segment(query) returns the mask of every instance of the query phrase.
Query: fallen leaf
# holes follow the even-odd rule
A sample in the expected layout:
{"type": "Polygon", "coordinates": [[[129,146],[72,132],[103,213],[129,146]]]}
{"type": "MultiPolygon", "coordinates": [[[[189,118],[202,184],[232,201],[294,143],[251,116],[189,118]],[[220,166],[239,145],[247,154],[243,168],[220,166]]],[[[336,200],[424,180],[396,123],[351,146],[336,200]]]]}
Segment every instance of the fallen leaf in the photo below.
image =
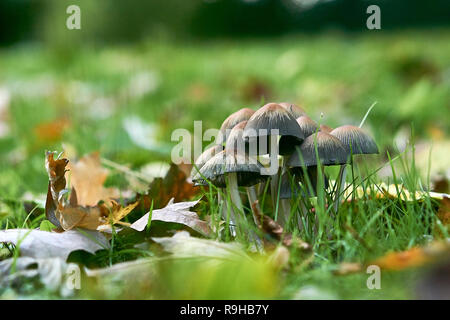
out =
{"type": "Polygon", "coordinates": [[[60,192],[62,192],[66,185],[65,173],[68,160],[64,158],[62,159],[54,159],[54,152],[46,152],[45,165],[48,174],[49,180],[47,196],[45,207],[46,216],[48,220],[58,227],[61,227],[59,220],[56,217],[55,212],[58,206],[59,200],[58,200],[60,192]]]}
{"type": "Polygon", "coordinates": [[[11,258],[0,262],[0,286],[9,286],[17,281],[20,286],[20,280],[24,279],[29,279],[37,277],[39,281],[48,291],[59,292],[62,296],[66,297],[73,294],[73,289],[69,289],[65,281],[69,267],[76,265],[67,263],[62,258],[53,258],[37,259],[29,257],[18,257],[17,259],[11,258]],[[11,274],[11,270],[13,265],[15,266],[15,272],[11,274]]]}
{"type": "Polygon", "coordinates": [[[259,207],[258,200],[251,204],[252,208],[256,218],[257,227],[264,232],[270,235],[279,241],[284,245],[288,247],[292,246],[293,244],[298,248],[305,250],[310,250],[311,246],[307,243],[298,238],[294,238],[291,233],[284,232],[283,227],[271,218],[269,216],[261,214],[259,207]]]}
{"type": "Polygon", "coordinates": [[[379,267],[386,270],[402,270],[406,268],[418,266],[422,265],[429,260],[428,259],[421,248],[415,247],[408,250],[399,252],[393,252],[389,253],[384,256],[373,261],[369,264],[380,266],[379,267]]]}
{"type": "Polygon", "coordinates": [[[132,211],[138,205],[139,201],[124,207],[120,206],[115,200],[109,199],[112,195],[111,191],[102,187],[107,174],[100,165],[100,159],[98,154],[92,154],[83,158],[73,166],[71,170],[75,170],[75,174],[71,178],[77,182],[72,182],[72,188],[68,202],[64,196],[70,191],[65,189],[66,185],[65,172],[67,172],[66,165],[70,162],[66,159],[62,159],[54,160],[54,154],[50,152],[46,152],[46,167],[49,177],[49,185],[47,194],[46,209],[46,213],[47,219],[59,228],[67,231],[77,227],[93,230],[99,230],[105,225],[117,223],[132,211]],[[86,188],[81,194],[82,203],[80,204],[79,188],[86,188]],[[107,202],[96,204],[101,200],[107,200],[107,202]],[[89,171],[92,171],[93,177],[89,177],[89,171]],[[91,178],[95,183],[89,184],[91,178]],[[87,203],[94,203],[91,205],[85,203],[87,203]]]}
{"type": "Polygon", "coordinates": [[[84,206],[95,206],[99,201],[103,201],[107,202],[111,199],[119,197],[119,193],[117,189],[113,188],[105,188],[104,184],[108,176],[109,171],[101,165],[100,156],[98,152],[94,152],[85,156],[73,163],[68,163],[68,168],[70,171],[70,181],[71,187],[77,189],[77,194],[78,204],[84,206]]]}
{"type": "Polygon", "coordinates": [[[57,141],[61,139],[64,132],[70,125],[70,121],[64,118],[60,118],[53,121],[41,123],[34,127],[34,132],[38,140],[42,143],[51,143],[57,141]]]}
{"type": "Polygon", "coordinates": [[[113,200],[110,202],[112,203],[111,216],[112,222],[113,224],[117,223],[129,214],[139,203],[139,201],[137,201],[125,207],[123,207],[115,201],[113,200]]]}
{"type": "Polygon", "coordinates": [[[376,265],[385,270],[402,270],[408,268],[421,266],[427,263],[435,261],[444,255],[450,253],[450,243],[443,241],[436,241],[424,247],[414,247],[405,251],[395,252],[390,252],[383,256],[367,264],[370,265],[376,265]]]}
{"type": "Polygon", "coordinates": [[[0,242],[12,243],[16,246],[19,246],[21,256],[36,258],[48,258],[57,257],[66,260],[70,253],[77,250],[83,250],[93,254],[98,250],[109,248],[109,243],[105,237],[100,233],[96,231],[82,230],[72,230],[61,233],[43,231],[26,229],[11,229],[7,230],[0,230],[0,242]]]}
{"type": "Polygon", "coordinates": [[[450,227],[450,198],[448,197],[443,197],[439,208],[437,214],[438,217],[442,223],[442,224],[448,228],[450,227]]]}
{"type": "Polygon", "coordinates": [[[56,212],[56,217],[60,223],[60,225],[65,231],[70,230],[76,227],[84,228],[91,230],[97,230],[98,227],[103,224],[107,224],[108,210],[105,205],[96,206],[90,207],[85,207],[76,205],[74,206],[60,206],[56,212]]]}
{"type": "Polygon", "coordinates": [[[229,259],[236,258],[241,258],[250,259],[250,257],[246,254],[241,245],[235,242],[231,243],[225,243],[213,240],[203,239],[189,236],[191,235],[186,231],[181,231],[170,237],[154,237],[151,239],[161,245],[165,251],[169,252],[178,257],[197,257],[220,258],[225,258],[229,259]]]}
{"type": "Polygon", "coordinates": [[[175,202],[180,202],[191,198],[196,195],[201,191],[201,187],[195,187],[192,182],[188,181],[188,176],[185,172],[186,168],[181,169],[176,164],[171,164],[170,168],[165,177],[163,178],[155,178],[150,185],[149,190],[147,195],[143,195],[140,199],[143,204],[144,210],[149,210],[153,200],[153,208],[161,208],[166,206],[169,202],[173,197],[175,202]]]}
{"type": "Polygon", "coordinates": [[[356,263],[344,262],[339,264],[337,269],[333,271],[333,274],[342,276],[345,275],[362,272],[363,268],[363,267],[360,263],[356,263]]]}
{"type": "MultiPolygon", "coordinates": [[[[349,200],[350,202],[353,192],[356,199],[361,198],[375,196],[373,197],[380,198],[399,199],[403,201],[409,201],[422,200],[428,197],[433,198],[431,199],[441,200],[445,197],[450,197],[450,195],[443,193],[434,192],[416,191],[415,193],[411,192],[405,188],[402,184],[392,184],[388,185],[384,183],[380,183],[379,185],[374,185],[368,186],[365,189],[360,186],[354,187],[354,185],[346,183],[343,188],[343,198],[349,200]]],[[[337,181],[330,181],[329,191],[331,191],[336,182],[337,181]]]]}
{"type": "MultiPolygon", "coordinates": [[[[151,221],[159,221],[176,223],[184,225],[206,236],[211,235],[211,230],[207,223],[199,218],[196,213],[188,210],[196,205],[200,200],[195,201],[174,203],[174,198],[172,198],[167,205],[167,206],[161,209],[157,209],[152,211],[151,221]]],[[[150,212],[142,217],[131,225],[130,227],[138,231],[142,231],[146,228],[148,221],[150,212]]]]}

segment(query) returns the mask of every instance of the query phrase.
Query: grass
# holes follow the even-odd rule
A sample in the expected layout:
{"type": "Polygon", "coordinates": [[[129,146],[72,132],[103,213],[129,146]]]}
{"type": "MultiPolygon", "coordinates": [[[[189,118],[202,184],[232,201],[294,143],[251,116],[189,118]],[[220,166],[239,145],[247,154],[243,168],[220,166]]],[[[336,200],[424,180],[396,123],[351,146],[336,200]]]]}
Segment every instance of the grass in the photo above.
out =
{"type": "MultiPolygon", "coordinates": [[[[204,129],[219,126],[229,113],[245,106],[256,108],[261,102],[261,95],[267,101],[290,101],[302,103],[312,118],[333,127],[347,123],[358,125],[371,104],[378,101],[363,125],[374,137],[381,151],[380,155],[355,160],[355,164],[346,181],[370,187],[369,195],[341,206],[335,219],[330,219],[330,209],[325,207],[327,193],[320,193],[317,200],[305,204],[319,213],[320,233],[303,230],[297,235],[314,246],[313,262],[302,266],[307,257],[295,254],[291,256],[291,270],[277,273],[251,263],[237,267],[232,263],[226,268],[215,266],[204,268],[205,261],[181,261],[161,263],[161,282],[143,281],[143,286],[153,283],[156,292],[150,297],[229,298],[264,298],[323,297],[356,299],[398,298],[403,299],[415,297],[416,278],[421,276],[422,270],[383,273],[382,290],[367,290],[365,273],[339,277],[332,274],[340,262],[367,262],[392,250],[403,250],[426,243],[437,236],[435,226],[445,233],[436,220],[436,202],[430,198],[407,202],[394,198],[379,199],[374,196],[381,181],[401,184],[411,191],[426,189],[429,184],[427,168],[416,168],[415,159],[400,153],[394,145],[394,139],[400,130],[414,128],[413,138],[433,139],[438,131],[447,139],[450,126],[448,59],[450,52],[449,30],[435,30],[358,36],[352,37],[341,34],[248,41],[243,43],[225,42],[182,44],[145,42],[126,47],[77,48],[67,56],[38,44],[0,50],[0,87],[6,87],[11,96],[8,119],[10,134],[0,139],[0,229],[37,228],[45,218],[41,207],[25,208],[23,198],[40,198],[47,190],[47,177],[44,167],[44,150],[74,149],[78,155],[97,150],[106,158],[136,170],[153,161],[168,161],[170,157],[170,133],[177,128],[193,129],[193,120],[202,120],[204,129]],[[151,142],[144,150],[124,128],[124,120],[134,115],[151,126],[154,139],[144,137],[151,142]],[[381,166],[388,167],[388,176],[378,176],[381,166]]],[[[69,258],[93,268],[157,255],[158,249],[134,247],[146,238],[131,234],[115,235],[111,249],[100,251],[95,255],[76,252],[69,258]]],[[[32,286],[25,285],[18,289],[0,288],[0,296],[55,297],[54,293],[32,286]]],[[[120,290],[109,292],[91,284],[79,294],[88,297],[125,297],[120,290]]],[[[202,216],[212,215],[212,221],[218,221],[220,209],[215,190],[211,188],[207,195],[211,208],[203,208],[202,216]]],[[[129,184],[120,171],[112,170],[106,184],[127,188],[129,184]]],[[[261,201],[264,213],[275,215],[270,196],[261,201]]],[[[332,178],[337,176],[338,168],[330,167],[325,170],[332,178]]],[[[296,232],[295,223],[290,222],[287,231],[296,232]]],[[[131,297],[136,297],[134,292],[123,289],[131,297]]],[[[414,148],[414,141],[410,141],[409,148],[414,148]]],[[[151,228],[158,227],[153,221],[151,228]]]]}

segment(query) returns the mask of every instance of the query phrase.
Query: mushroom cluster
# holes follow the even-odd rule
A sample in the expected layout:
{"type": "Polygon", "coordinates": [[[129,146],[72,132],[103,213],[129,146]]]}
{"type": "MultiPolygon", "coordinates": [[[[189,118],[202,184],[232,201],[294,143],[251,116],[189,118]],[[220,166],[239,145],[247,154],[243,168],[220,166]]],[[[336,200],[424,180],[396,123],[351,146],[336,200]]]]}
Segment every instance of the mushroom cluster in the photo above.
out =
{"type": "Polygon", "coordinates": [[[234,232],[243,226],[242,222],[246,219],[246,211],[253,212],[253,220],[259,215],[252,210],[259,209],[258,205],[261,195],[265,200],[265,193],[269,188],[275,220],[284,225],[293,220],[301,229],[301,215],[310,214],[304,207],[291,209],[291,200],[302,198],[304,204],[308,198],[316,196],[321,189],[328,189],[329,182],[324,171],[324,166],[341,166],[334,193],[334,211],[338,210],[347,163],[352,163],[352,156],[358,154],[371,154],[378,153],[378,149],[372,138],[359,127],[347,125],[333,129],[323,124],[319,124],[312,120],[300,106],[290,103],[268,103],[256,111],[248,108],[241,109],[230,115],[223,123],[220,129],[220,137],[216,140],[217,144],[203,152],[195,162],[192,172],[192,180],[198,185],[214,185],[218,191],[218,200],[221,205],[223,218],[229,222],[230,228],[234,232]],[[244,207],[239,187],[244,187],[248,197],[249,205],[244,207]]]}

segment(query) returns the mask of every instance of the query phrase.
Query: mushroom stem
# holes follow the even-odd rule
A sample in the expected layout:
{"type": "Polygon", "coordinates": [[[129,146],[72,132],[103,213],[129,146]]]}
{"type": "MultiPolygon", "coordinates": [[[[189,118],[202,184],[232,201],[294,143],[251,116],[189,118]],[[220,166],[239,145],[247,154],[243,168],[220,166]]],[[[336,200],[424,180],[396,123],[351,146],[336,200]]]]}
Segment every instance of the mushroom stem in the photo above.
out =
{"type": "Polygon", "coordinates": [[[344,164],[340,166],[340,169],[337,181],[336,196],[335,194],[334,210],[335,214],[337,214],[339,207],[339,206],[341,199],[341,194],[343,187],[345,184],[347,170],[347,166],[348,165],[344,164]]]}
{"type": "MultiPolygon", "coordinates": [[[[239,217],[238,226],[241,231],[241,227],[242,219],[240,218],[245,219],[244,213],[244,209],[241,198],[240,198],[237,180],[237,172],[233,172],[226,175],[226,181],[229,188],[232,204],[237,208],[239,217]]],[[[256,235],[255,231],[250,229],[248,233],[249,235],[249,240],[256,243],[256,249],[261,252],[262,248],[262,242],[260,238],[256,235]]]]}
{"type": "Polygon", "coordinates": [[[271,196],[272,200],[273,208],[275,212],[275,220],[278,221],[278,187],[279,173],[279,169],[278,172],[274,175],[271,176],[270,184],[271,192],[271,196]]]}
{"type": "Polygon", "coordinates": [[[229,189],[232,202],[240,212],[241,213],[243,213],[243,206],[242,201],[240,197],[239,192],[237,180],[237,172],[233,172],[226,175],[226,181],[229,189]]]}
{"type": "Polygon", "coordinates": [[[253,206],[255,203],[256,208],[260,213],[261,211],[261,210],[259,206],[256,190],[254,186],[249,186],[251,187],[246,188],[248,197],[250,203],[250,207],[252,208],[253,219],[256,225],[258,225],[258,220],[257,215],[254,210],[253,206]]]}
{"type": "MultiPolygon", "coordinates": [[[[307,209],[304,203],[300,199],[298,211],[299,212],[298,219],[298,226],[300,232],[303,228],[303,215],[307,213],[307,209]]],[[[305,220],[307,224],[307,216],[305,219],[305,220]]],[[[306,225],[305,226],[306,228],[306,225]]]]}
{"type": "Polygon", "coordinates": [[[288,222],[290,217],[291,207],[290,199],[280,199],[280,203],[283,214],[283,218],[280,222],[280,224],[284,227],[288,222]]]}
{"type": "MultiPolygon", "coordinates": [[[[291,199],[279,199],[279,200],[281,207],[283,215],[281,221],[280,219],[280,224],[284,227],[288,222],[290,217],[291,207],[291,199]]],[[[281,178],[282,180],[284,176],[288,169],[287,162],[288,164],[289,156],[288,157],[287,155],[283,157],[283,164],[281,174],[281,178]]],[[[278,198],[281,196],[278,192],[278,198]]],[[[278,191],[278,187],[277,190],[278,191]]]]}
{"type": "Polygon", "coordinates": [[[221,203],[221,214],[223,219],[229,224],[230,233],[234,238],[236,235],[236,220],[234,212],[231,207],[228,215],[228,209],[226,201],[223,200],[222,195],[223,189],[221,188],[218,193],[218,201],[220,205],[221,203]]]}

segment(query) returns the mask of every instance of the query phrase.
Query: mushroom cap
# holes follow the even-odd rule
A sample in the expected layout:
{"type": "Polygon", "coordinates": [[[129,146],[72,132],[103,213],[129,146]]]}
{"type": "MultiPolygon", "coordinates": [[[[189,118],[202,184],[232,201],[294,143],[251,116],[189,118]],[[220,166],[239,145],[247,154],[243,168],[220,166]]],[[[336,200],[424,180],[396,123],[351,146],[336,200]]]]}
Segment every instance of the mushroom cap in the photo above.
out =
{"type": "Polygon", "coordinates": [[[305,136],[306,137],[310,136],[311,135],[317,131],[318,127],[319,127],[317,123],[309,117],[305,115],[297,118],[297,122],[299,125],[305,136]]]}
{"type": "Polygon", "coordinates": [[[304,166],[316,166],[317,164],[315,144],[317,140],[317,150],[321,164],[326,165],[338,165],[347,163],[350,155],[349,151],[338,138],[335,137],[330,134],[323,132],[318,132],[306,138],[299,148],[297,146],[297,152],[293,153],[288,162],[288,166],[293,167],[304,166]],[[301,156],[303,160],[302,162],[301,156]]]}
{"type": "Polygon", "coordinates": [[[286,102],[282,102],[278,104],[281,106],[292,113],[294,116],[296,118],[307,115],[304,109],[297,105],[292,103],[286,102]]]}
{"type": "Polygon", "coordinates": [[[250,138],[261,137],[269,137],[271,134],[271,130],[278,130],[278,135],[281,136],[279,143],[279,153],[283,155],[291,153],[294,151],[294,146],[300,144],[305,137],[302,132],[295,118],[290,111],[275,103],[270,103],[265,105],[255,112],[247,122],[243,136],[247,142],[250,138]]]}
{"type": "Polygon", "coordinates": [[[249,157],[247,154],[243,154],[232,151],[228,152],[224,150],[217,154],[208,161],[204,165],[193,179],[194,182],[198,185],[206,185],[208,180],[216,186],[222,188],[226,186],[225,175],[229,173],[236,173],[237,175],[238,185],[243,186],[250,186],[258,183],[266,178],[265,176],[261,175],[261,171],[264,167],[258,162],[256,158],[249,157]]]}
{"type": "Polygon", "coordinates": [[[318,127],[320,127],[320,131],[324,132],[329,133],[334,129],[324,124],[322,124],[318,127]]]}
{"type": "Polygon", "coordinates": [[[332,130],[330,134],[338,138],[344,144],[346,148],[351,149],[353,154],[379,154],[378,148],[376,144],[372,138],[364,131],[360,128],[355,126],[349,125],[345,125],[332,130]]]}
{"type": "Polygon", "coordinates": [[[233,150],[237,151],[241,153],[245,153],[245,141],[243,137],[243,133],[247,122],[246,120],[235,125],[231,130],[226,141],[225,149],[228,151],[232,151],[233,150]]]}
{"type": "Polygon", "coordinates": [[[227,141],[228,135],[230,131],[234,126],[243,121],[250,119],[250,118],[255,112],[255,111],[249,108],[243,108],[228,116],[223,122],[221,126],[220,131],[222,133],[223,137],[223,141],[227,141]]]}
{"type": "Polygon", "coordinates": [[[191,178],[194,178],[195,176],[205,163],[215,155],[223,150],[223,146],[221,145],[216,145],[207,149],[196,159],[193,167],[191,171],[191,178]]]}

